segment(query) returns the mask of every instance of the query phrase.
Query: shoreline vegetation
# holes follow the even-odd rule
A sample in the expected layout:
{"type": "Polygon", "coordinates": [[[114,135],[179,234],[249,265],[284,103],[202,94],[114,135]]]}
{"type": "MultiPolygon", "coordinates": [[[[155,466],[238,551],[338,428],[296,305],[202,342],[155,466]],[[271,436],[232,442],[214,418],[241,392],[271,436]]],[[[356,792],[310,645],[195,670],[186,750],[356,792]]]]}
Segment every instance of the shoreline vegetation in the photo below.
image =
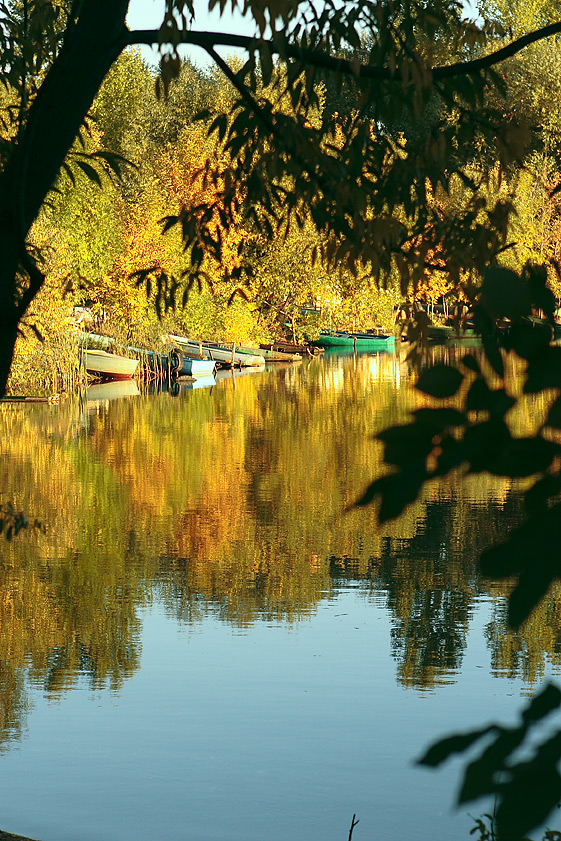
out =
{"type": "MultiPolygon", "coordinates": [[[[460,327],[464,303],[442,270],[428,267],[423,282],[404,300],[398,269],[381,282],[369,277],[357,278],[346,269],[329,272],[319,257],[325,244],[308,218],[271,241],[250,219],[241,218],[221,230],[222,262],[206,256],[197,277],[192,277],[192,255],[185,251],[178,220],[183,209],[208,203],[231,161],[226,150],[217,151],[210,126],[230,113],[236,94],[226,78],[185,61],[177,79],[170,83],[166,102],[155,95],[156,72],[146,65],[138,51],[131,49],[120,56],[103,83],[81,134],[64,165],[49,204],[43,208],[31,230],[30,241],[41,258],[46,282],[25,316],[15,350],[7,394],[79,392],[87,386],[76,329],[109,335],[117,344],[161,353],[163,333],[256,347],[276,339],[311,340],[322,330],[382,330],[399,334],[396,317],[423,310],[427,324],[455,323],[460,327]],[[116,153],[109,166],[106,149],[116,153]],[[437,315],[436,302],[442,303],[444,312],[437,315]],[[116,111],[114,101],[122,102],[124,107],[116,111]],[[83,314],[76,324],[76,310],[83,314]]],[[[536,183],[543,178],[543,167],[538,160],[524,169],[524,180],[510,184],[519,213],[511,236],[519,245],[504,254],[505,265],[517,271],[530,251],[545,258],[558,239],[556,207],[561,195],[554,189],[544,208],[544,192],[528,183],[534,171],[536,183]]],[[[320,84],[318,113],[309,117],[319,123],[340,106],[320,84]]],[[[548,283],[558,299],[561,293],[561,280],[552,275],[548,283]]],[[[556,171],[547,174],[552,185],[559,181],[556,171]]]]}
{"type": "Polygon", "coordinates": [[[138,51],[129,50],[116,62],[99,92],[81,136],[68,157],[49,205],[43,208],[31,231],[30,240],[41,259],[46,283],[27,312],[15,349],[8,394],[78,391],[86,386],[79,362],[79,342],[73,334],[76,307],[88,316],[77,328],[111,336],[117,344],[161,352],[161,336],[168,333],[252,346],[284,337],[299,342],[326,329],[395,330],[395,311],[401,300],[397,275],[380,288],[371,278],[357,284],[349,272],[328,273],[318,257],[323,241],[309,220],[271,242],[251,221],[242,218],[222,231],[222,266],[208,256],[197,279],[191,278],[191,255],[185,252],[178,225],[168,226],[170,215],[211,199],[212,180],[203,174],[208,159],[218,178],[229,162],[226,152],[216,153],[209,127],[217,115],[229,113],[236,95],[229,82],[215,72],[202,71],[186,61],[177,80],[171,83],[166,103],[155,96],[155,72],[144,63],[138,51]],[[116,152],[115,172],[107,165],[106,148],[116,152]],[[183,295],[179,285],[192,281],[183,295]],[[120,101],[124,106],[116,112],[113,102],[120,101]],[[197,118],[203,109],[210,115],[204,119],[197,118]],[[89,154],[87,166],[79,155],[89,154]]]}

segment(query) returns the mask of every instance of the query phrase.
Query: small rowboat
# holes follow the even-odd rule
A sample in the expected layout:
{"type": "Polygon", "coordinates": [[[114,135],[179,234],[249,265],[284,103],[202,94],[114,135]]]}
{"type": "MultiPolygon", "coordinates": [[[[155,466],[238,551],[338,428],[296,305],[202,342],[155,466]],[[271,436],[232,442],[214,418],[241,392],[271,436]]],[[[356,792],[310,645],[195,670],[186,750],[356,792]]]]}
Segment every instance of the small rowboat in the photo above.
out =
{"type": "Polygon", "coordinates": [[[248,354],[241,353],[233,348],[235,346],[228,346],[220,343],[200,342],[174,335],[170,335],[169,338],[173,343],[178,345],[184,356],[188,356],[198,358],[203,357],[214,361],[226,366],[236,365],[243,366],[261,366],[265,364],[265,358],[261,355],[248,354]]]}
{"type": "Polygon", "coordinates": [[[336,331],[332,332],[322,332],[315,343],[326,348],[343,348],[371,350],[392,349],[395,345],[395,336],[387,334],[361,333],[341,331],[336,331]]]}
{"type": "Polygon", "coordinates": [[[133,377],[137,369],[139,363],[138,359],[133,359],[114,354],[102,350],[86,349],[83,353],[87,372],[95,375],[107,380],[112,380],[129,379],[133,377]]]}
{"type": "Polygon", "coordinates": [[[187,376],[191,377],[212,376],[216,368],[216,362],[212,360],[198,359],[187,356],[178,348],[174,348],[169,354],[169,369],[173,377],[183,377],[187,376]]]}
{"type": "Polygon", "coordinates": [[[324,352],[324,349],[313,345],[301,344],[296,344],[282,340],[275,340],[277,341],[260,344],[259,354],[264,350],[269,350],[286,355],[296,354],[301,356],[316,355],[324,352]]]}
{"type": "Polygon", "coordinates": [[[298,353],[281,352],[261,347],[257,350],[255,348],[239,347],[238,346],[237,351],[242,354],[257,354],[264,357],[266,362],[275,363],[279,363],[298,362],[302,361],[302,356],[298,353]]]}

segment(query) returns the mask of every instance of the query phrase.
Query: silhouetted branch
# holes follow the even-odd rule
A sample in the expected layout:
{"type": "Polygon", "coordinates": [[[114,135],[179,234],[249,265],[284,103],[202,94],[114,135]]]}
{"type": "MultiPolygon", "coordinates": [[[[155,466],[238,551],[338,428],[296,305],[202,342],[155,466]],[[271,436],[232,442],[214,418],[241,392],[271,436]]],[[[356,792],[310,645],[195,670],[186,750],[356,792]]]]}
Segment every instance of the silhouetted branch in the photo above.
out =
{"type": "Polygon", "coordinates": [[[348,841],[352,841],[352,837],[353,831],[355,827],[360,821],[356,819],[356,814],[357,813],[353,814],[352,820],[349,832],[348,841]]]}
{"type": "MultiPolygon", "coordinates": [[[[230,47],[253,52],[265,46],[274,54],[297,60],[305,64],[364,79],[403,81],[402,70],[398,66],[394,70],[383,66],[357,65],[356,61],[333,57],[319,50],[286,43],[280,46],[272,40],[229,33],[189,31],[184,31],[177,35],[180,44],[200,47],[208,52],[218,47],[230,47]]],[[[457,76],[474,75],[499,63],[521,51],[527,46],[561,32],[561,20],[523,35],[509,44],[485,56],[475,59],[431,68],[432,76],[435,81],[451,78],[457,76]]],[[[156,29],[128,31],[123,37],[122,48],[135,44],[156,45],[160,44],[160,31],[156,29]]]]}

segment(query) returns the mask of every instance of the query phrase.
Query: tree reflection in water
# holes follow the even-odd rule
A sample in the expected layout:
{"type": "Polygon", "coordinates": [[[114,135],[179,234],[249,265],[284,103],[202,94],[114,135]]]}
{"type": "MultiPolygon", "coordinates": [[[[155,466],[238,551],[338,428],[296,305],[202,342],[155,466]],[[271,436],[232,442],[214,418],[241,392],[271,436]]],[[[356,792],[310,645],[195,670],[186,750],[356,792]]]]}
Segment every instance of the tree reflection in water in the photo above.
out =
{"type": "Polygon", "coordinates": [[[408,368],[394,354],[325,359],[250,376],[228,378],[211,389],[183,390],[176,399],[166,393],[62,406],[1,406],[0,413],[3,495],[47,524],[47,536],[27,533],[1,546],[0,587],[0,738],[4,745],[19,737],[28,702],[27,686],[39,686],[53,698],[85,679],[94,687],[116,690],[140,666],[140,616],[145,605],[156,598],[181,622],[196,623],[209,611],[240,628],[262,619],[294,622],[307,616],[345,580],[361,581],[363,592],[384,600],[393,615],[392,647],[400,682],[420,689],[453,679],[462,658],[474,605],[486,593],[497,601],[486,634],[496,674],[519,675],[532,684],[541,676],[546,660],[559,661],[559,605],[553,595],[519,634],[508,632],[503,612],[505,590],[477,577],[477,554],[521,516],[521,499],[514,485],[485,476],[447,479],[429,488],[398,522],[379,530],[373,508],[345,511],[372,477],[384,469],[373,433],[406,418],[408,410],[422,404],[423,397],[408,389],[408,368]]]}

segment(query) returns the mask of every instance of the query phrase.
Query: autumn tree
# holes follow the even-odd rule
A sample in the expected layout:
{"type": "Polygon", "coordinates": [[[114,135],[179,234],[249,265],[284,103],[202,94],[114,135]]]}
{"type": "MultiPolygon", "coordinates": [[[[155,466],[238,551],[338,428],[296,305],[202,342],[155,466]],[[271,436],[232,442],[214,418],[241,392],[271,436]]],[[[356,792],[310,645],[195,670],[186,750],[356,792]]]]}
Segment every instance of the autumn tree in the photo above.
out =
{"type": "MultiPolygon", "coordinates": [[[[126,26],[128,1],[5,0],[0,25],[1,69],[5,90],[0,191],[1,386],[4,390],[19,322],[44,281],[39,254],[33,252],[27,236],[53,186],[105,76],[122,50],[133,43],[161,44],[161,92],[181,66],[175,49],[180,42],[201,46],[238,91],[231,118],[219,117],[214,127],[236,160],[215,203],[179,217],[192,270],[185,278],[187,285],[194,283],[206,251],[220,259],[220,243],[207,226],[208,215],[218,209],[227,228],[243,202],[260,226],[301,216],[306,205],[318,230],[330,233],[322,253],[328,264],[342,263],[353,272],[364,270],[383,280],[395,266],[402,273],[404,287],[419,269],[436,240],[447,242],[451,277],[484,261],[488,263],[503,245],[508,201],[482,210],[477,189],[462,219],[440,219],[424,200],[426,179],[436,183],[445,170],[448,184],[456,171],[451,150],[460,147],[486,119],[483,97],[490,70],[505,54],[482,55],[487,29],[464,20],[459,6],[449,0],[441,0],[428,16],[421,5],[351,4],[338,10],[306,3],[246,4],[256,29],[251,37],[198,32],[193,28],[194,9],[187,0],[167,0],[165,20],[159,30],[131,33],[126,26]],[[402,114],[421,115],[434,89],[457,114],[456,123],[436,123],[431,136],[407,147],[385,129],[402,114]],[[330,113],[318,128],[307,117],[317,105],[317,79],[330,74],[336,84],[338,78],[354,79],[358,108],[347,114],[330,113]],[[260,97],[258,86],[271,80],[274,57],[287,67],[281,82],[294,107],[294,114],[281,113],[260,97]],[[221,46],[245,48],[248,58],[238,72],[231,71],[217,51],[221,46]],[[450,63],[442,66],[435,63],[444,40],[454,44],[450,63]],[[395,217],[397,207],[412,219],[408,225],[395,217]],[[339,131],[346,138],[342,144],[328,143],[339,131]],[[366,34],[367,52],[361,49],[366,34]]],[[[500,157],[513,157],[512,141],[501,135],[500,157]]],[[[102,154],[97,163],[115,167],[116,161],[102,154]]],[[[506,52],[517,52],[525,43],[513,43],[506,52]]],[[[556,30],[549,28],[532,37],[536,40],[556,30]]]]}

